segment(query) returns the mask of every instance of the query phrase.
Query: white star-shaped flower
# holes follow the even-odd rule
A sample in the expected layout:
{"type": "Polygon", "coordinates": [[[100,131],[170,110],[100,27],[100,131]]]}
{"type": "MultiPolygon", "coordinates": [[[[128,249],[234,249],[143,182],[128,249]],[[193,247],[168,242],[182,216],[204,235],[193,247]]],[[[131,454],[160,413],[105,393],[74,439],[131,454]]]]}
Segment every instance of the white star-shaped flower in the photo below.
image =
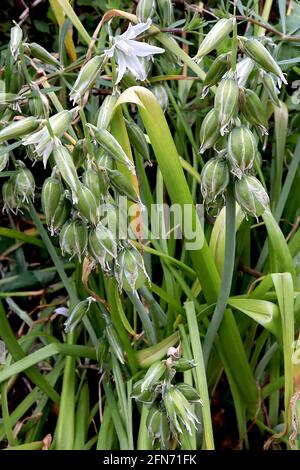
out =
{"type": "Polygon", "coordinates": [[[116,84],[120,82],[127,69],[134,75],[136,79],[143,81],[146,79],[147,75],[145,68],[140,58],[145,57],[152,57],[153,55],[165,52],[163,48],[158,47],[134,40],[138,36],[145,31],[151,26],[152,21],[149,19],[144,23],[139,23],[133,27],[130,23],[127,30],[122,34],[112,38],[112,47],[104,51],[107,57],[112,57],[114,56],[118,65],[118,74],[116,84]]]}

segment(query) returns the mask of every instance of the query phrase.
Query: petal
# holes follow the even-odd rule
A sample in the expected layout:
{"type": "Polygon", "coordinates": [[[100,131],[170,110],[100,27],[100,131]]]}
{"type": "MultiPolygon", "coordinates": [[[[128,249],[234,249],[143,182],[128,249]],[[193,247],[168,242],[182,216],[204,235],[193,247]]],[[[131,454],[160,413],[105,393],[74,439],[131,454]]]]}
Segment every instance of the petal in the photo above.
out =
{"type": "Polygon", "coordinates": [[[150,45],[146,43],[141,42],[132,40],[129,40],[131,48],[132,46],[133,53],[137,56],[141,57],[145,57],[151,55],[165,52],[166,51],[162,48],[150,45]]]}
{"type": "Polygon", "coordinates": [[[123,77],[125,73],[127,64],[126,63],[126,57],[123,53],[118,50],[117,51],[117,57],[116,57],[118,65],[118,74],[116,82],[117,85],[120,82],[123,77]]]}
{"type": "Polygon", "coordinates": [[[131,25],[133,24],[129,24],[127,31],[120,36],[125,38],[123,39],[131,39],[135,38],[142,33],[147,30],[151,26],[152,22],[153,21],[149,18],[146,22],[142,23],[139,23],[134,26],[131,25]]]}
{"type": "Polygon", "coordinates": [[[135,55],[129,55],[131,56],[126,56],[126,66],[132,73],[136,78],[142,81],[146,80],[147,75],[146,71],[143,65],[135,55]]]}
{"type": "Polygon", "coordinates": [[[104,54],[108,57],[112,57],[114,55],[115,49],[115,44],[109,49],[104,50],[104,54]]]}

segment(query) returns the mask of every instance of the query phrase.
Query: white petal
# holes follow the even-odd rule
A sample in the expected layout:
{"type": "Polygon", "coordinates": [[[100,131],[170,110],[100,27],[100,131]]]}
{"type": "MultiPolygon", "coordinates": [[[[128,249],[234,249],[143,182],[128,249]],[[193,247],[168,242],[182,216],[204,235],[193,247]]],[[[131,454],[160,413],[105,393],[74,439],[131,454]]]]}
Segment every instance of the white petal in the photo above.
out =
{"type": "Polygon", "coordinates": [[[143,81],[146,79],[147,75],[146,71],[143,65],[134,54],[130,56],[126,56],[126,65],[127,67],[137,79],[143,81]]]}
{"type": "Polygon", "coordinates": [[[125,39],[131,39],[135,38],[142,33],[147,30],[151,26],[152,22],[153,21],[149,18],[145,23],[139,23],[134,26],[131,25],[133,24],[129,24],[129,26],[127,30],[119,37],[121,37],[125,39]]]}
{"type": "Polygon", "coordinates": [[[126,63],[126,56],[121,52],[117,50],[117,56],[118,70],[118,74],[116,82],[117,85],[120,82],[123,77],[125,73],[127,64],[126,63]]]}
{"type": "Polygon", "coordinates": [[[115,52],[115,44],[109,49],[104,50],[104,54],[108,57],[113,57],[113,56],[115,52]]]}
{"type": "Polygon", "coordinates": [[[130,40],[130,46],[132,47],[134,54],[140,57],[144,57],[155,54],[159,53],[163,53],[166,51],[162,48],[150,45],[146,43],[141,42],[132,40],[130,40]]]}

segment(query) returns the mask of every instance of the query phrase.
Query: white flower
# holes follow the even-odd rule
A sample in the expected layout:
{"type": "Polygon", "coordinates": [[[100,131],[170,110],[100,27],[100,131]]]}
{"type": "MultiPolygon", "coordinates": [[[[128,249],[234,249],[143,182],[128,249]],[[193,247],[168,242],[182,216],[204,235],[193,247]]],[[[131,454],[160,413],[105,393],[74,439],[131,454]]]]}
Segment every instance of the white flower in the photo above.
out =
{"type": "Polygon", "coordinates": [[[149,18],[146,23],[139,23],[135,26],[129,25],[128,29],[122,34],[112,38],[112,47],[109,49],[104,51],[107,57],[112,57],[114,56],[118,64],[118,74],[116,84],[120,82],[127,69],[138,79],[142,81],[146,80],[147,74],[145,68],[142,62],[139,58],[142,57],[152,57],[152,55],[165,52],[164,49],[134,40],[138,36],[145,31],[151,26],[152,21],[149,18]]]}

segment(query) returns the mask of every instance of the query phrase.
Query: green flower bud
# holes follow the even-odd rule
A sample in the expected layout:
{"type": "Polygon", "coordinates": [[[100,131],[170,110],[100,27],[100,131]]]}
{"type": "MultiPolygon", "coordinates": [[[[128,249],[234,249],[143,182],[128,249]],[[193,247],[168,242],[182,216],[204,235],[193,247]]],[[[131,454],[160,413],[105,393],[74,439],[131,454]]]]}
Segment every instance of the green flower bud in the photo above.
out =
{"type": "Polygon", "coordinates": [[[198,394],[197,390],[190,385],[185,383],[180,383],[176,385],[176,387],[185,397],[190,403],[195,403],[199,402],[201,403],[200,395],[198,394]]]}
{"type": "Polygon", "coordinates": [[[133,391],[132,389],[131,397],[140,402],[148,405],[152,404],[157,396],[157,391],[156,393],[155,388],[143,390],[142,392],[142,388],[143,380],[139,380],[133,387],[133,391]]]}
{"type": "Polygon", "coordinates": [[[39,60],[43,63],[51,65],[55,67],[56,68],[60,68],[61,66],[60,62],[51,54],[44,48],[38,44],[34,42],[32,43],[24,43],[25,50],[33,57],[39,60]]]}
{"type": "Polygon", "coordinates": [[[60,244],[63,255],[66,253],[72,258],[75,256],[77,256],[81,262],[82,255],[84,255],[86,251],[88,238],[88,233],[86,225],[82,222],[78,220],[72,221],[68,221],[64,224],[60,233],[60,244]]]}
{"type": "Polygon", "coordinates": [[[147,418],[146,422],[146,426],[150,435],[153,439],[153,444],[156,438],[160,443],[162,448],[166,448],[168,442],[170,438],[170,429],[167,414],[155,404],[150,408],[147,418]]]}
{"type": "Polygon", "coordinates": [[[235,181],[235,196],[238,203],[243,211],[247,214],[251,216],[258,217],[262,215],[269,205],[269,199],[268,195],[259,180],[252,176],[244,175],[241,180],[235,181]]]}
{"type": "Polygon", "coordinates": [[[241,110],[248,122],[258,127],[262,134],[268,134],[268,122],[266,116],[265,109],[256,93],[249,89],[240,89],[239,101],[241,110]]]}
{"type": "Polygon", "coordinates": [[[128,179],[124,174],[117,170],[108,170],[108,174],[111,186],[117,191],[120,195],[128,197],[128,199],[134,202],[139,203],[140,203],[140,200],[134,188],[131,183],[128,179]]]}
{"type": "Polygon", "coordinates": [[[118,99],[116,95],[110,95],[106,96],[102,103],[98,113],[96,127],[98,128],[102,128],[107,129],[110,123],[111,118],[114,110],[115,105],[118,99]]]}
{"type": "Polygon", "coordinates": [[[162,361],[157,361],[151,365],[142,381],[141,382],[141,392],[143,392],[146,390],[152,389],[159,381],[162,377],[163,375],[166,371],[166,367],[164,362],[162,361]]]}
{"type": "Polygon", "coordinates": [[[214,109],[211,109],[205,117],[202,122],[200,130],[200,154],[204,153],[208,149],[214,146],[214,145],[220,136],[219,126],[217,116],[214,109]]]}
{"type": "Polygon", "coordinates": [[[86,158],[87,152],[86,143],[84,139],[79,139],[76,143],[73,149],[72,154],[72,158],[76,169],[80,168],[85,160],[86,158]]]}
{"type": "Polygon", "coordinates": [[[230,61],[231,53],[224,53],[226,54],[221,54],[214,60],[205,76],[203,83],[202,98],[204,98],[208,92],[209,88],[219,83],[228,68],[228,65],[230,61]]]}
{"type": "Polygon", "coordinates": [[[234,18],[230,18],[228,19],[223,19],[219,20],[209,32],[201,43],[197,53],[194,59],[198,59],[208,54],[213,50],[217,48],[229,35],[232,31],[234,22],[234,18]]]}
{"type": "Polygon", "coordinates": [[[70,202],[66,199],[64,195],[62,195],[60,200],[50,221],[49,225],[49,229],[52,235],[57,234],[68,218],[70,214],[70,202]]]}
{"type": "Polygon", "coordinates": [[[45,180],[42,189],[41,199],[43,211],[45,215],[47,225],[50,229],[52,222],[53,218],[62,196],[64,192],[64,188],[60,179],[56,178],[55,176],[51,176],[45,180]]]}
{"type": "Polygon", "coordinates": [[[138,250],[132,247],[128,247],[123,249],[118,255],[116,264],[115,269],[115,275],[121,289],[128,291],[135,291],[141,287],[145,283],[148,278],[142,257],[138,250]]]}
{"type": "Polygon", "coordinates": [[[104,271],[109,271],[110,267],[108,263],[117,257],[117,243],[111,231],[106,227],[99,222],[95,230],[90,230],[89,237],[89,249],[91,254],[95,260],[99,263],[104,271]]]}
{"type": "Polygon", "coordinates": [[[202,170],[201,175],[201,189],[202,195],[206,205],[209,207],[213,205],[219,195],[222,196],[229,182],[229,172],[226,161],[222,159],[217,157],[210,160],[205,164],[202,170]]]}
{"type": "Polygon", "coordinates": [[[80,183],[77,191],[78,201],[77,205],[79,210],[80,215],[86,219],[90,223],[95,227],[98,222],[99,218],[98,216],[97,203],[93,193],[89,188],[80,183]]]}
{"type": "Polygon", "coordinates": [[[154,85],[151,89],[152,92],[156,98],[161,107],[164,112],[166,112],[167,109],[169,104],[169,100],[167,92],[165,86],[161,84],[157,84],[159,85],[154,85]]]}
{"type": "Polygon", "coordinates": [[[35,181],[33,176],[30,170],[26,168],[22,162],[18,162],[20,168],[19,169],[14,177],[14,185],[15,193],[22,198],[22,202],[28,202],[30,197],[34,199],[35,187],[35,181]]]}
{"type": "Polygon", "coordinates": [[[16,214],[21,206],[21,202],[20,198],[15,192],[14,183],[12,179],[9,179],[3,183],[2,190],[2,195],[4,203],[3,211],[10,211],[16,214]]]}
{"type": "Polygon", "coordinates": [[[12,57],[16,60],[18,56],[19,52],[19,48],[22,40],[23,34],[22,30],[18,24],[15,24],[15,26],[11,28],[10,33],[10,49],[12,57]]]}
{"type": "Polygon", "coordinates": [[[127,130],[131,145],[135,148],[135,149],[143,158],[149,162],[150,162],[150,156],[149,147],[145,137],[144,133],[141,129],[135,122],[131,121],[126,121],[127,130]]]}
{"type": "Polygon", "coordinates": [[[267,73],[263,73],[263,83],[265,90],[266,90],[270,100],[272,101],[274,105],[279,107],[280,105],[280,101],[278,95],[279,95],[279,91],[271,74],[267,73]]]}
{"type": "Polygon", "coordinates": [[[90,189],[94,196],[97,203],[100,203],[102,196],[107,193],[108,185],[108,180],[104,173],[95,169],[90,166],[84,173],[82,177],[82,180],[85,186],[90,189]]]}
{"type": "Polygon", "coordinates": [[[281,69],[267,49],[263,45],[261,42],[256,39],[252,38],[250,39],[242,37],[238,37],[246,54],[265,70],[273,73],[280,78],[283,83],[287,84],[286,80],[281,69]]]}
{"type": "Polygon", "coordinates": [[[126,166],[131,172],[131,173],[135,174],[135,168],[133,163],[128,157],[123,149],[119,143],[112,134],[109,133],[106,129],[102,128],[97,129],[96,127],[90,124],[89,126],[99,144],[113,159],[122,164],[126,166]]]}
{"type": "Polygon", "coordinates": [[[226,129],[236,116],[238,111],[238,106],[239,90],[238,86],[236,82],[233,78],[224,78],[220,83],[217,89],[215,97],[214,106],[217,117],[220,127],[220,132],[223,136],[226,130],[226,129]]]}
{"type": "Polygon", "coordinates": [[[114,161],[112,157],[102,148],[99,148],[95,158],[99,169],[102,170],[109,169],[113,169],[114,167],[114,161]]]}
{"type": "Polygon", "coordinates": [[[6,167],[9,161],[9,154],[8,152],[2,153],[2,149],[4,152],[5,148],[6,147],[0,146],[0,172],[4,170],[6,167]]]}
{"type": "Polygon", "coordinates": [[[54,148],[53,153],[54,159],[61,176],[65,182],[71,190],[72,194],[72,199],[74,204],[78,203],[78,199],[79,181],[77,173],[72,157],[67,148],[60,144],[56,144],[54,148]]]}
{"type": "Polygon", "coordinates": [[[197,426],[200,422],[197,417],[194,413],[191,405],[182,393],[175,386],[171,386],[167,391],[164,396],[164,402],[168,416],[172,426],[177,433],[182,434],[184,427],[191,436],[192,434],[192,428],[197,430],[197,426]]]}
{"type": "Polygon", "coordinates": [[[40,98],[34,98],[36,97],[29,99],[29,108],[31,115],[40,117],[43,116],[44,112],[43,106],[42,102],[40,98]]]}
{"type": "Polygon", "coordinates": [[[97,55],[89,60],[81,69],[70,94],[70,99],[74,102],[72,104],[79,103],[81,99],[87,91],[91,88],[100,72],[103,66],[104,60],[104,56],[97,55]]]}
{"type": "Polygon", "coordinates": [[[174,369],[179,372],[182,372],[190,370],[195,367],[196,367],[196,364],[194,360],[190,360],[182,358],[181,358],[176,361],[173,362],[172,367],[174,369]]]}
{"type": "Polygon", "coordinates": [[[125,360],[122,346],[117,332],[111,323],[106,326],[105,331],[106,337],[109,343],[112,353],[114,354],[121,364],[125,364],[125,360]]]}
{"type": "Polygon", "coordinates": [[[252,132],[246,127],[237,127],[232,130],[229,135],[228,140],[228,144],[227,148],[228,154],[228,160],[230,164],[231,168],[231,172],[240,179],[248,168],[249,170],[253,165],[254,160],[257,153],[257,144],[254,136],[252,132]]]}
{"type": "Polygon", "coordinates": [[[136,10],[136,14],[139,20],[143,22],[147,21],[149,19],[147,18],[152,18],[156,10],[156,1],[154,0],[138,0],[138,2],[136,10]]]}
{"type": "Polygon", "coordinates": [[[37,128],[39,124],[39,120],[36,118],[31,116],[13,122],[9,124],[0,130],[0,143],[11,139],[15,139],[19,137],[23,136],[33,131],[37,128]]]}
{"type": "Polygon", "coordinates": [[[88,313],[91,303],[96,300],[92,297],[88,297],[88,298],[78,303],[75,307],[71,312],[68,318],[64,324],[66,334],[72,332],[77,325],[80,324],[85,315],[88,313]]]}
{"type": "Polygon", "coordinates": [[[174,20],[174,15],[172,1],[170,0],[157,0],[157,4],[160,17],[164,26],[169,26],[174,20]]]}

